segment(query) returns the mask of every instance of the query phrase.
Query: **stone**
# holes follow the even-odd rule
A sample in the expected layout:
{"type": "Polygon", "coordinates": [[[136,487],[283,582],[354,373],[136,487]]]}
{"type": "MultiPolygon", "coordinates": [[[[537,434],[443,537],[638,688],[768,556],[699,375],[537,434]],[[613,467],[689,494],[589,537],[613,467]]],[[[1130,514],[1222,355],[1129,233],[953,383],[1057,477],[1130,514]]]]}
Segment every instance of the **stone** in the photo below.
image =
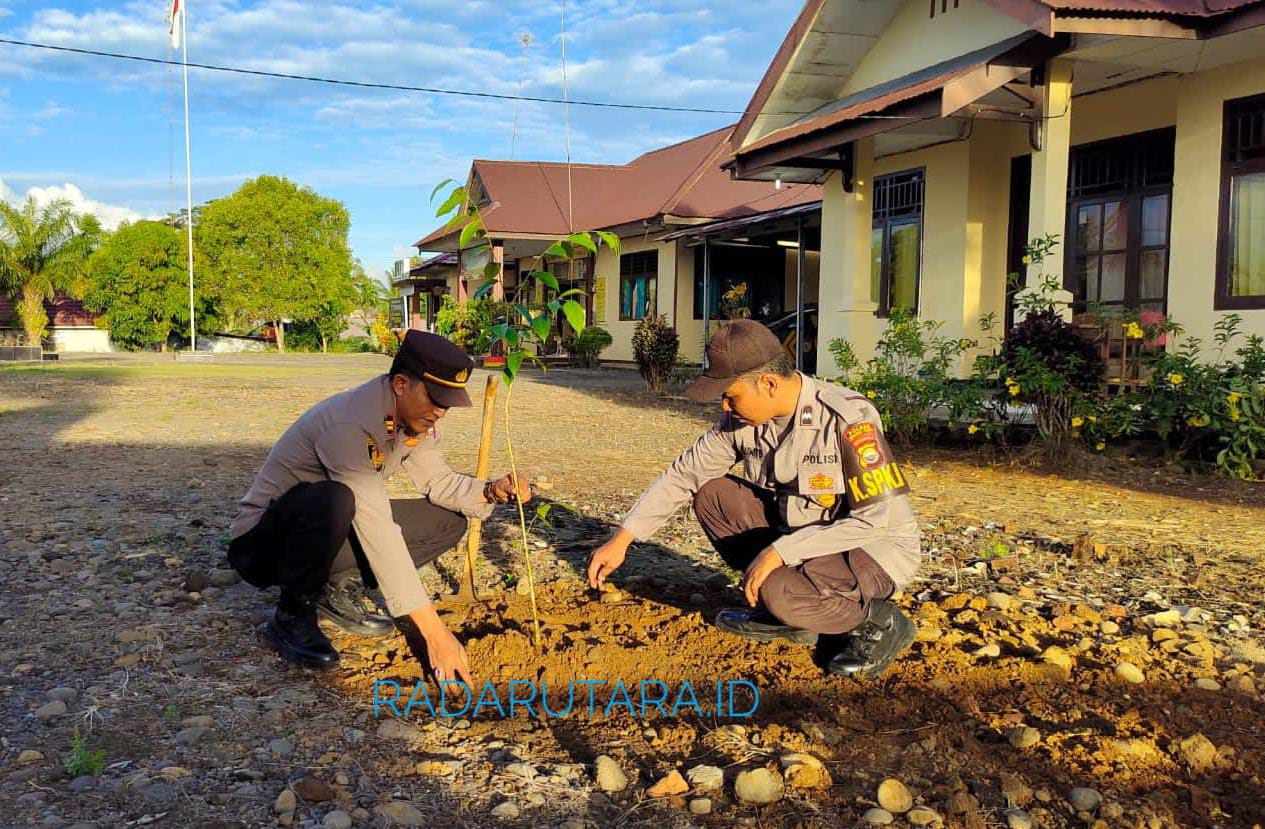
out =
{"type": "Polygon", "coordinates": [[[80,794],[85,793],[94,789],[96,785],[96,778],[92,775],[80,775],[72,780],[68,785],[69,791],[76,794],[80,794]]]}
{"type": "Polygon", "coordinates": [[[1001,791],[1008,803],[1017,806],[1026,806],[1032,799],[1034,794],[1031,788],[1017,775],[1004,772],[1000,775],[1000,785],[1001,791]]]}
{"type": "Polygon", "coordinates": [[[862,821],[870,825],[883,826],[889,825],[893,823],[895,819],[892,813],[882,808],[869,808],[862,816],[862,821]]]}
{"type": "Polygon", "coordinates": [[[1118,635],[1121,629],[1117,623],[1113,621],[1103,621],[1100,626],[1100,632],[1105,635],[1111,636],[1118,635]]]}
{"type": "Polygon", "coordinates": [[[501,820],[511,820],[520,817],[520,809],[518,805],[512,801],[504,801],[491,810],[491,815],[501,820]]]}
{"type": "Polygon", "coordinates": [[[1181,614],[1176,610],[1170,609],[1147,615],[1141,620],[1149,626],[1159,628],[1172,628],[1181,625],[1181,614]]]}
{"type": "Polygon", "coordinates": [[[822,762],[815,756],[805,753],[791,753],[782,756],[779,761],[782,769],[786,784],[793,788],[804,789],[822,789],[829,788],[833,782],[829,773],[822,762]]]}
{"type": "Polygon", "coordinates": [[[161,768],[159,772],[159,776],[170,782],[175,780],[184,779],[192,776],[192,772],[185,767],[173,765],[166,765],[161,768]]]}
{"type": "Polygon", "coordinates": [[[910,823],[915,826],[927,826],[942,823],[942,818],[938,813],[925,807],[917,807],[908,811],[905,816],[910,823]]]}
{"type": "Polygon", "coordinates": [[[987,593],[986,600],[989,607],[997,610],[1004,611],[1009,610],[1013,601],[1011,595],[998,591],[987,593]]]}
{"type": "Polygon", "coordinates": [[[1197,733],[1180,741],[1177,745],[1177,753],[1189,768],[1196,772],[1205,772],[1216,766],[1218,761],[1217,747],[1206,737],[1201,733],[1197,733]]]}
{"type": "Polygon", "coordinates": [[[756,804],[766,804],[775,802],[782,797],[784,786],[782,777],[777,773],[765,768],[758,768],[741,771],[735,781],[735,795],[741,802],[756,804]]]}
{"type": "Polygon", "coordinates": [[[217,569],[210,572],[208,579],[211,585],[217,587],[229,587],[242,580],[236,571],[229,569],[217,569]]]}
{"type": "Polygon", "coordinates": [[[882,808],[894,814],[903,814],[909,811],[913,805],[913,798],[907,787],[901,781],[894,778],[888,778],[879,785],[877,792],[877,801],[882,808]]]}
{"type": "Polygon", "coordinates": [[[208,715],[197,715],[187,717],[181,720],[181,728],[187,728],[194,727],[209,728],[213,727],[215,723],[214,718],[208,715]]]}
{"type": "Polygon", "coordinates": [[[335,809],[325,815],[322,821],[322,825],[328,829],[351,829],[353,822],[351,816],[347,813],[339,809],[335,809]]]}
{"type": "Polygon", "coordinates": [[[537,776],[537,772],[530,764],[519,762],[515,762],[505,766],[505,773],[527,780],[532,780],[537,776]]]}
{"type": "Polygon", "coordinates": [[[1071,671],[1075,663],[1074,657],[1063,648],[1059,646],[1050,646],[1043,651],[1041,657],[1045,663],[1055,665],[1066,671],[1071,671]]]}
{"type": "Polygon", "coordinates": [[[1016,748],[1023,749],[1031,748],[1040,742],[1041,734],[1037,729],[1030,726],[1018,726],[1009,730],[1007,738],[1011,745],[1016,748]]]}
{"type": "Polygon", "coordinates": [[[66,703],[61,700],[54,700],[40,706],[33,712],[36,719],[42,722],[48,722],[58,717],[65,715],[68,711],[66,703]]]}
{"type": "Polygon", "coordinates": [[[628,786],[628,778],[617,762],[608,755],[599,755],[595,761],[595,782],[601,791],[609,793],[623,792],[628,786]]]}
{"type": "Polygon", "coordinates": [[[1095,812],[1102,802],[1102,796],[1097,790],[1081,787],[1076,787],[1069,792],[1068,801],[1077,812],[1095,812]]]}
{"type": "Polygon", "coordinates": [[[146,800],[158,805],[164,805],[174,802],[176,798],[176,792],[173,787],[165,783],[153,782],[139,789],[140,795],[146,800]]]}
{"type": "Polygon", "coordinates": [[[1001,649],[999,643],[991,642],[980,647],[974,652],[974,656],[978,658],[998,658],[1001,654],[1001,649]]]}
{"type": "Polygon", "coordinates": [[[294,791],[297,796],[306,802],[313,803],[326,802],[334,799],[334,794],[330,787],[324,782],[315,777],[305,776],[292,785],[294,791]]]}
{"type": "Polygon", "coordinates": [[[288,788],[279,793],[273,804],[273,808],[276,813],[280,814],[294,811],[297,807],[297,799],[295,793],[288,788]]]}
{"type": "Polygon", "coordinates": [[[79,693],[77,689],[66,687],[58,687],[50,690],[46,695],[50,701],[60,700],[67,703],[75,701],[78,697],[79,693]]]}
{"type": "Polygon", "coordinates": [[[967,791],[958,791],[951,795],[945,805],[945,811],[951,815],[966,815],[976,813],[979,809],[979,803],[977,799],[967,791]]]}
{"type": "Polygon", "coordinates": [[[197,744],[206,734],[210,733],[211,729],[203,726],[195,726],[181,729],[176,736],[176,742],[180,745],[191,747],[197,744]]]}
{"type": "Polygon", "coordinates": [[[679,771],[673,770],[646,790],[647,796],[653,798],[663,798],[683,794],[689,790],[689,785],[679,771]]]}
{"type": "Polygon", "coordinates": [[[205,572],[198,570],[194,570],[187,575],[182,585],[183,590],[188,593],[200,592],[212,585],[209,577],[205,572]]]}
{"type": "Polygon", "coordinates": [[[686,772],[686,778],[695,792],[707,792],[718,791],[723,787],[724,773],[722,769],[716,766],[702,764],[693,767],[686,772]]]}
{"type": "Polygon", "coordinates": [[[1145,677],[1142,671],[1135,664],[1128,662],[1122,662],[1117,664],[1114,670],[1115,676],[1121,680],[1128,683],[1137,685],[1145,683],[1145,677]]]}
{"type": "Polygon", "coordinates": [[[1194,687],[1200,690],[1209,691],[1221,691],[1221,686],[1216,680],[1206,677],[1201,677],[1195,680],[1194,687]]]}
{"type": "Polygon", "coordinates": [[[705,798],[691,798],[688,804],[688,809],[691,814],[699,816],[710,814],[712,810],[712,799],[703,797],[705,798]]]}
{"type": "Polygon", "coordinates": [[[415,807],[411,804],[403,801],[392,801],[376,808],[378,814],[387,818],[394,824],[411,827],[420,827],[426,824],[425,816],[415,807]]]}
{"type": "Polygon", "coordinates": [[[45,756],[41,751],[31,749],[21,751],[15,763],[20,766],[38,763],[44,761],[45,756]]]}
{"type": "Polygon", "coordinates": [[[1028,813],[1022,809],[1016,808],[1011,808],[1004,812],[1008,829],[1031,829],[1033,825],[1032,817],[1028,813]]]}
{"type": "Polygon", "coordinates": [[[294,750],[294,746],[289,740],[282,738],[278,738],[271,740],[268,744],[268,751],[277,757],[286,758],[292,755],[294,750]]]}

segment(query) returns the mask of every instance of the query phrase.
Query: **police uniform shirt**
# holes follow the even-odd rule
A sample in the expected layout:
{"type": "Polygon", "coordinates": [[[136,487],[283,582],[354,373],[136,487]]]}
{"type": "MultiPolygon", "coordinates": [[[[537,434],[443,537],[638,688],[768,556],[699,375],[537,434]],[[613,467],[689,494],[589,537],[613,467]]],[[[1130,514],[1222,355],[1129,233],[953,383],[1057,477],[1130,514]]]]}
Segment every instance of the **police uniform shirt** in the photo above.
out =
{"type": "Polygon", "coordinates": [[[444,459],[436,432],[409,438],[394,422],[394,397],[388,376],[384,375],[319,403],[299,418],[274,445],[245,496],[239,501],[239,511],[230,528],[233,539],[254,528],[273,499],[278,498],[298,483],[332,480],[348,485],[355,497],[354,530],[380,586],[390,614],[400,618],[431,603],[419,579],[399,526],[394,522],[385,481],[399,469],[407,473],[424,498],[441,507],[478,519],[488,518],[494,506],[483,498],[484,481],[453,471],[444,459]]]}
{"type": "Polygon", "coordinates": [[[727,413],[664,471],[630,510],[622,525],[640,541],[647,540],[708,481],[724,476],[738,462],[746,479],[776,497],[784,535],[772,544],[788,566],[813,558],[863,548],[885,571],[899,589],[909,584],[920,562],[920,533],[909,496],[909,487],[884,438],[877,410],[867,398],[849,389],[821,382],[801,373],[801,391],[790,423],[780,419],[754,427],[727,413]]]}

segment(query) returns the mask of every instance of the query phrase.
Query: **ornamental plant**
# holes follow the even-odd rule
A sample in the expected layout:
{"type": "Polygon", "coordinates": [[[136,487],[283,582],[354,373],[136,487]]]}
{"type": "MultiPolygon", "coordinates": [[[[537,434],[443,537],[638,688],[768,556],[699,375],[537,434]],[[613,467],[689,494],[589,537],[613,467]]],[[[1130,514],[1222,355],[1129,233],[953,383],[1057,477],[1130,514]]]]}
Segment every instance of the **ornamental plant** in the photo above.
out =
{"type": "Polygon", "coordinates": [[[661,393],[671,378],[676,364],[679,348],[679,336],[676,330],[669,324],[665,315],[647,315],[638,322],[632,338],[634,357],[642,377],[650,391],[656,394],[661,393]]]}
{"type": "MultiPolygon", "coordinates": [[[[539,356],[552,332],[554,318],[561,313],[579,337],[586,329],[585,309],[576,298],[584,294],[579,288],[562,291],[555,275],[544,269],[548,258],[571,260],[586,253],[596,258],[600,246],[605,245],[618,258],[621,241],[614,233],[581,231],[555,241],[540,254],[531,268],[520,268],[518,285],[508,302],[496,304],[490,318],[479,327],[478,347],[495,349],[506,357],[502,371],[506,387],[503,404],[506,447],[513,479],[518,479],[512,439],[511,410],[513,384],[524,362],[528,360],[547,370],[539,356]],[[541,288],[548,288],[553,298],[540,305],[531,306],[531,300],[541,288]]],[[[471,261],[486,260],[480,272],[488,281],[475,292],[472,301],[485,300],[499,281],[502,266],[491,258],[491,246],[479,207],[465,188],[448,179],[435,187],[431,195],[432,202],[447,187],[449,192],[435,212],[438,218],[447,217],[446,229],[459,231],[459,247],[471,261]]],[[[541,645],[540,625],[524,508],[516,498],[522,549],[531,604],[534,642],[538,650],[541,645]]]]}

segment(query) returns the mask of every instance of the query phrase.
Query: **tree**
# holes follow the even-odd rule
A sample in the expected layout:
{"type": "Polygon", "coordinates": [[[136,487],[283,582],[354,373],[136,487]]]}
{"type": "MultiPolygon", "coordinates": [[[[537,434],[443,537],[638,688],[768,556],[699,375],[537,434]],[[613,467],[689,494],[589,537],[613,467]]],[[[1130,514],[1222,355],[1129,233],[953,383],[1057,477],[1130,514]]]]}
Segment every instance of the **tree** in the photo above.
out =
{"type": "Polygon", "coordinates": [[[18,313],[28,344],[39,345],[47,330],[48,318],[43,306],[45,300],[51,300],[59,289],[79,296],[84,287],[86,261],[102,235],[100,224],[92,214],[76,216],[67,200],[54,200],[40,206],[32,196],[20,208],[0,201],[0,289],[9,293],[17,300],[18,313]]]}
{"type": "Polygon", "coordinates": [[[349,213],[339,201],[323,197],[284,178],[264,175],[247,182],[231,195],[207,204],[195,229],[211,286],[220,297],[225,311],[244,324],[271,321],[277,330],[278,350],[285,352],[284,319],[313,322],[331,313],[351,284],[352,261],[348,243],[349,213]]]}
{"type": "MultiPolygon", "coordinates": [[[[163,222],[141,221],[122,226],[101,245],[88,261],[85,307],[102,314],[109,326],[112,339],[130,349],[159,345],[164,351],[171,332],[181,333],[189,324],[189,301],[187,277],[187,247],[184,232],[163,222]]],[[[204,328],[212,305],[203,291],[199,291],[198,321],[204,328]]]]}

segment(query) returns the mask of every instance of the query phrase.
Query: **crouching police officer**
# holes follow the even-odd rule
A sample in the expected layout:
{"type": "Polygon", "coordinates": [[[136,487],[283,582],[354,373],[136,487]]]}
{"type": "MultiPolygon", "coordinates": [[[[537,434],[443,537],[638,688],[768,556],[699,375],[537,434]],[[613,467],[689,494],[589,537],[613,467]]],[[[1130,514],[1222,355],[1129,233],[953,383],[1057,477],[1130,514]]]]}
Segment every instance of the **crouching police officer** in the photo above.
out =
{"type": "Polygon", "coordinates": [[[905,478],[890,453],[876,409],[864,395],[799,374],[774,334],[758,322],[738,319],[717,333],[707,345],[708,370],[685,391],[692,400],[705,403],[721,395],[723,412],[718,422],[670,466],[637,501],[614,536],[591,555],[588,571],[591,586],[597,587],[622,564],[631,541],[648,539],[678,507],[692,499],[695,512],[711,543],[731,567],[745,570],[743,589],[750,608],[721,611],[715,622],[722,630],[759,642],[781,639],[803,644],[821,644],[829,673],[865,679],[880,675],[915,638],[917,628],[888,598],[912,579],[920,560],[919,533],[905,478]],[[726,474],[740,462],[744,478],[726,474]]]}
{"type": "Polygon", "coordinates": [[[464,646],[444,627],[418,578],[417,569],[457,543],[466,529],[465,517],[486,518],[495,504],[532,496],[522,478],[487,482],[452,471],[442,456],[436,426],[450,407],[470,407],[466,386],[473,365],[468,355],[440,335],[409,330],[388,374],[318,403],[291,425],[271,450],[232,522],[228,560],[246,581],[258,587],[281,586],[277,607],[260,632],[286,659],[309,667],[332,668],[339,656],[317,624],[317,613],[351,633],[382,636],[394,630],[393,620],[410,620],[420,632],[437,679],[470,679],[464,646]],[[421,499],[388,499],[385,481],[399,469],[407,473],[420,491],[421,499]],[[380,588],[389,616],[373,612],[368,590],[380,588]]]}

